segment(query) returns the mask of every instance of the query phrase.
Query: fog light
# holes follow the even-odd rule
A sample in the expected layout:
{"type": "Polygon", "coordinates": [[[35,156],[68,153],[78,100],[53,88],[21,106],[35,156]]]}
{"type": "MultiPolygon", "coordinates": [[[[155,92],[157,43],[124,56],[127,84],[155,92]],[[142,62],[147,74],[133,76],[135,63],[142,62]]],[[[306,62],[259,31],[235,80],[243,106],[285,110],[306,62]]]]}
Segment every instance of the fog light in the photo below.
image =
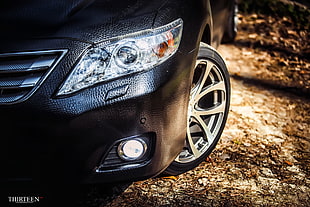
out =
{"type": "Polygon", "coordinates": [[[145,153],[147,149],[147,146],[145,142],[141,139],[129,139],[131,140],[126,140],[121,142],[118,147],[118,155],[124,160],[128,161],[132,160],[136,160],[142,158],[145,153]]]}

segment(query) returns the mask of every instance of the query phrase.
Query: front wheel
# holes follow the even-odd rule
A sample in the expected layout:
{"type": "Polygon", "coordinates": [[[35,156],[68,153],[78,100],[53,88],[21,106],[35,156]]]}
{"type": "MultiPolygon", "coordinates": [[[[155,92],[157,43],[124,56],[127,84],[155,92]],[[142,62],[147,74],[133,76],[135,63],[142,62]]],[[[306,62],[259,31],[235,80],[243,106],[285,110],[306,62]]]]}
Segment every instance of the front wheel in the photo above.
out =
{"type": "Polygon", "coordinates": [[[211,152],[215,147],[223,131],[227,118],[230,102],[230,85],[229,74],[223,60],[216,50],[204,43],[201,43],[196,62],[191,88],[188,108],[187,131],[186,141],[183,149],[179,155],[165,171],[166,174],[177,175],[192,169],[201,163],[211,152]]]}

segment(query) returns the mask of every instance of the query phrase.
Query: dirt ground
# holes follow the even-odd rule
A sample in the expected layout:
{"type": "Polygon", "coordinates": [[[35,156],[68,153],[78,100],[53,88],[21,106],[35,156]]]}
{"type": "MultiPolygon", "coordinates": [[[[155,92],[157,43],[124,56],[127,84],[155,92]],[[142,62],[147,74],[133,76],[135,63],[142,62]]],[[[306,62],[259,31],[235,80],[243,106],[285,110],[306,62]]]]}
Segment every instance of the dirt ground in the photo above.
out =
{"type": "Polygon", "coordinates": [[[296,28],[294,24],[290,19],[259,15],[239,15],[240,22],[238,35],[234,44],[221,45],[219,49],[227,64],[231,75],[232,93],[230,111],[227,124],[221,139],[214,152],[200,165],[195,169],[179,176],[174,177],[156,178],[134,183],[121,195],[103,207],[140,206],[310,206],[310,72],[310,52],[308,28],[296,28]]]}

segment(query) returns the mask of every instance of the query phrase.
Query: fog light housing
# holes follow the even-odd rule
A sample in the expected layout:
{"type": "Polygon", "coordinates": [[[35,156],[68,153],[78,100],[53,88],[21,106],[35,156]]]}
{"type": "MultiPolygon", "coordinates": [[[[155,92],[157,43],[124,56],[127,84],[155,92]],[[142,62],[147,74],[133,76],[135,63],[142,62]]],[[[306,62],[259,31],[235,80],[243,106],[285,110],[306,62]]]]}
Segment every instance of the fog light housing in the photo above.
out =
{"type": "Polygon", "coordinates": [[[140,139],[128,139],[130,140],[125,140],[120,143],[117,151],[120,158],[126,161],[129,161],[141,159],[144,155],[147,150],[147,145],[144,140],[140,139]]]}

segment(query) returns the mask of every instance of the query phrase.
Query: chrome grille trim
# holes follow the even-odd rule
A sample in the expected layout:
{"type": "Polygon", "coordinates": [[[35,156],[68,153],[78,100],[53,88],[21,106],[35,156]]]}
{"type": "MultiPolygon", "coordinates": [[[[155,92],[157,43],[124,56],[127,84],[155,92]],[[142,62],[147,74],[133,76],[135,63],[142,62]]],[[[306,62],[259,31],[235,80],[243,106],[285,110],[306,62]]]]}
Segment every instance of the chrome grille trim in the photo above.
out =
{"type": "Polygon", "coordinates": [[[27,100],[37,89],[43,82],[54,68],[67,52],[67,50],[49,50],[47,51],[23,52],[14,53],[10,53],[0,54],[0,105],[18,103],[27,100]]]}

